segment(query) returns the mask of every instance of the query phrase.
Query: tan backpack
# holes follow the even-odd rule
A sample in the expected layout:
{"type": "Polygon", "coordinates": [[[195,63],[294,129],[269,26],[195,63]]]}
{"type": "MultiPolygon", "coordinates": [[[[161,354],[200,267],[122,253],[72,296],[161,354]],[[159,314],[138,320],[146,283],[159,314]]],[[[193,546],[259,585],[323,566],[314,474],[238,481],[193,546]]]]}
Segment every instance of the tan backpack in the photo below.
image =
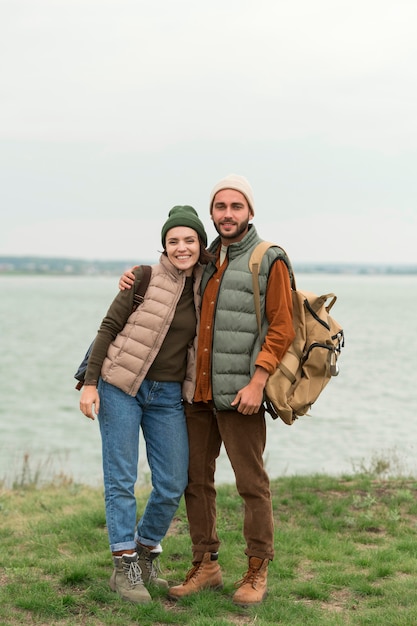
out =
{"type": "Polygon", "coordinates": [[[307,413],[331,378],[338,375],[339,370],[337,361],[344,343],[344,334],[340,325],[328,314],[338,298],[332,293],[318,296],[313,293],[297,290],[293,271],[287,255],[280,246],[264,241],[255,248],[249,261],[249,267],[252,273],[254,297],[259,333],[261,328],[260,309],[259,270],[264,254],[269,247],[275,247],[281,250],[289,270],[291,280],[295,337],[274,374],[269,377],[265,390],[266,398],[266,409],[275,420],[278,416],[290,426],[297,418],[307,413]]]}

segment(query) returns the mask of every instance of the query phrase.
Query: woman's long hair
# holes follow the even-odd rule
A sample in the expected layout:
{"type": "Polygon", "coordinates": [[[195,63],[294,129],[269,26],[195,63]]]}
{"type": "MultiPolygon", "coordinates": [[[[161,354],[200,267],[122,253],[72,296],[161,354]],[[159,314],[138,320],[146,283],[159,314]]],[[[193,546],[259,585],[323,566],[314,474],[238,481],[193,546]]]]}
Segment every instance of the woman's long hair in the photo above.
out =
{"type": "Polygon", "coordinates": [[[208,251],[208,250],[205,246],[203,241],[199,234],[198,237],[200,246],[200,250],[199,263],[203,265],[209,264],[207,263],[215,260],[215,255],[214,255],[208,251]]]}

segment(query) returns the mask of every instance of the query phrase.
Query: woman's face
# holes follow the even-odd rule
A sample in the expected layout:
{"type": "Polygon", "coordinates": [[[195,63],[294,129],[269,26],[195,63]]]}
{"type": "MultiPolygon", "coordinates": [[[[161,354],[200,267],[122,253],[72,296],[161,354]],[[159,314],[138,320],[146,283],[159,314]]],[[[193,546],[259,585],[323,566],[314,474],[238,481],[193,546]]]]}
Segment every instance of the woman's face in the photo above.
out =
{"type": "Polygon", "coordinates": [[[165,240],[165,249],[168,257],[171,262],[176,268],[185,272],[187,276],[191,275],[194,267],[198,261],[200,254],[200,246],[198,236],[196,231],[188,227],[178,226],[168,230],[165,240]]]}

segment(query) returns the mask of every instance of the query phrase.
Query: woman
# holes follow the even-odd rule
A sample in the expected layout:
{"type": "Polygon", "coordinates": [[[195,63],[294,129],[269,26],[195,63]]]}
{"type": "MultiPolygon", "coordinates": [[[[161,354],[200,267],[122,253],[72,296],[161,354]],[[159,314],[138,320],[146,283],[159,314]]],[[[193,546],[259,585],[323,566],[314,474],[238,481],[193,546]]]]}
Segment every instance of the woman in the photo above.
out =
{"type": "MultiPolygon", "coordinates": [[[[134,289],[118,292],[100,326],[88,364],[80,405],[81,411],[92,420],[97,413],[101,432],[106,515],[110,548],[115,563],[109,586],[124,599],[139,603],[152,601],[146,586],[152,583],[168,588],[167,582],[157,577],[155,560],[162,551],[161,542],[169,527],[187,483],[188,455],[188,440],[182,399],[191,403],[195,382],[195,345],[200,306],[199,288],[203,267],[210,257],[206,250],[207,236],[203,225],[194,209],[189,206],[176,206],[170,211],[161,233],[163,252],[157,265],[152,266],[151,278],[143,303],[132,313],[134,289]],[[137,475],[140,428],[143,432],[152,482],[152,490],[143,514],[136,526],[136,501],[134,491],[137,475]]],[[[139,266],[135,271],[135,280],[140,281],[143,269],[139,266]]]]}

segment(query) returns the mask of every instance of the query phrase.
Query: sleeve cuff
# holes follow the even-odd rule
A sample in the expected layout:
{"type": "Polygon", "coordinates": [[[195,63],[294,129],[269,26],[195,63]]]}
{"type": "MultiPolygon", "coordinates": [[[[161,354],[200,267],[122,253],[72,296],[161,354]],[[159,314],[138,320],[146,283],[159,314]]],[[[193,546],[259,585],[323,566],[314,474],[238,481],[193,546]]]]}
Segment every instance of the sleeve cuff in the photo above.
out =
{"type": "Polygon", "coordinates": [[[272,355],[264,354],[261,352],[258,356],[255,362],[255,365],[261,367],[267,371],[269,375],[273,374],[277,368],[278,364],[276,360],[272,355]]]}

